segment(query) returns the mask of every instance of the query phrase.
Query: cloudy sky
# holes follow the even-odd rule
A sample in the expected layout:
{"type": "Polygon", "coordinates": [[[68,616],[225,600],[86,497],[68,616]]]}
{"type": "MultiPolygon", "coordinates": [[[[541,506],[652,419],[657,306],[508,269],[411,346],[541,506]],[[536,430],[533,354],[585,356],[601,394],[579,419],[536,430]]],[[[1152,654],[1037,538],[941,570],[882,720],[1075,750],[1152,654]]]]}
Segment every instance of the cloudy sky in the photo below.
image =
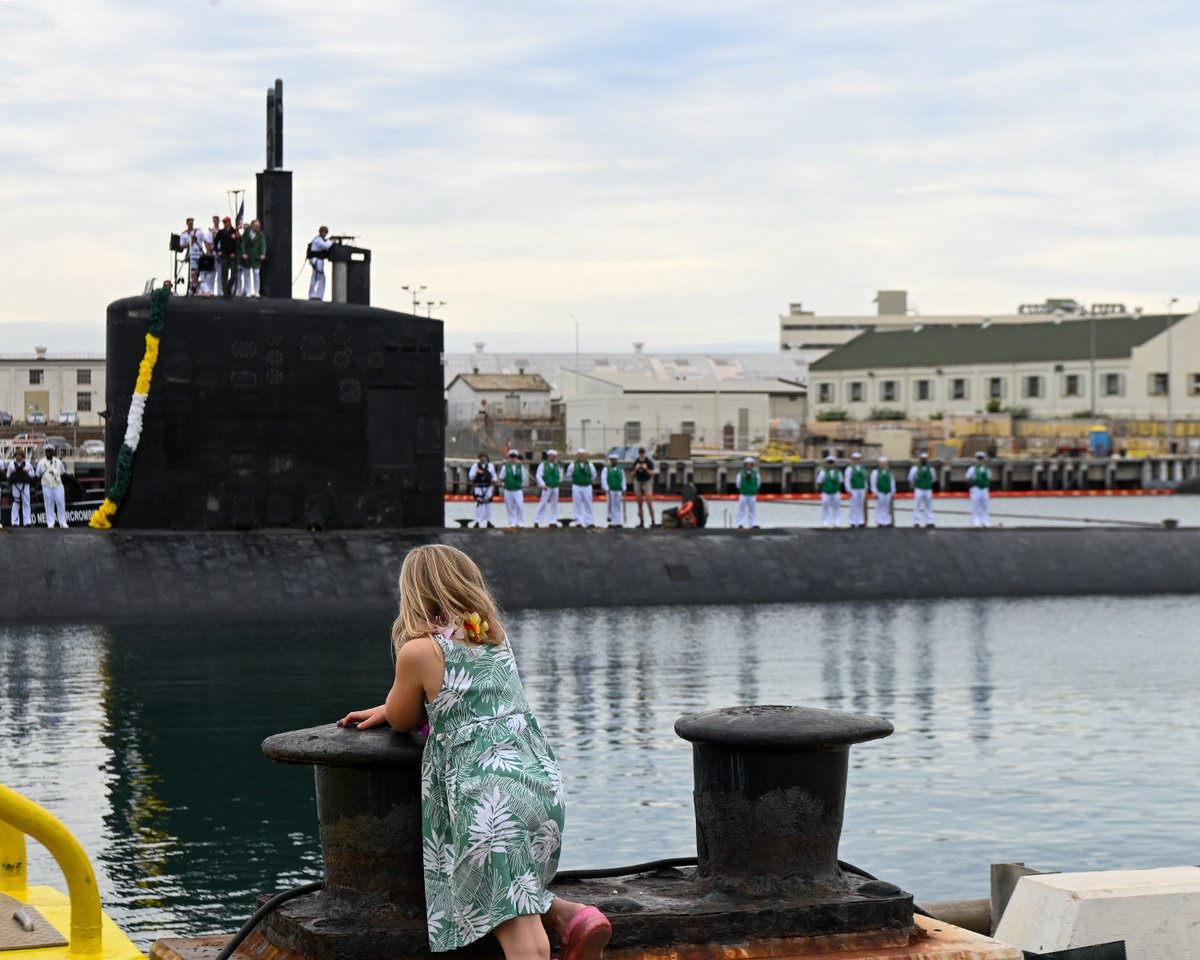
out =
{"type": "Polygon", "coordinates": [[[295,171],[296,258],[318,223],[359,237],[373,252],[373,302],[404,308],[403,284],[425,284],[447,325],[447,348],[573,349],[577,320],[583,349],[616,350],[643,339],[650,347],[774,347],[779,316],[795,300],[821,313],[869,313],[876,289],[906,288],[921,313],[1000,312],[1052,295],[1162,307],[1167,296],[1196,304],[1196,225],[1200,204],[1200,9],[1185,2],[905,0],[693,0],[688,1],[268,0],[176,3],[159,0],[0,0],[0,205],[5,217],[0,352],[28,351],[36,341],[58,349],[102,349],[104,305],[170,270],[167,237],[186,217],[227,213],[226,189],[246,188],[252,210],[254,173],[263,167],[264,92],[277,76],[285,81],[285,166],[295,171]]]}

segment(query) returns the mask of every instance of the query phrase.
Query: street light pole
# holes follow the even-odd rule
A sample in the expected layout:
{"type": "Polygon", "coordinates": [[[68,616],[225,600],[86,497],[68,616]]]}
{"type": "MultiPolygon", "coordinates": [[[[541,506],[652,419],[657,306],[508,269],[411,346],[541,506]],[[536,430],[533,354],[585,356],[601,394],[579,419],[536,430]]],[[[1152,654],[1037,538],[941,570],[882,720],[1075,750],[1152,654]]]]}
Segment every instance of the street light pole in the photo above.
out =
{"type": "Polygon", "coordinates": [[[410,292],[412,299],[412,311],[415,316],[418,306],[418,299],[421,291],[426,290],[426,285],[407,285],[402,285],[401,289],[410,292]]]}
{"type": "Polygon", "coordinates": [[[1173,308],[1178,299],[1174,297],[1168,300],[1166,353],[1167,379],[1166,387],[1167,395],[1166,430],[1166,452],[1169,454],[1173,452],[1173,419],[1172,396],[1173,388],[1172,349],[1173,308]]]}
{"type": "Polygon", "coordinates": [[[1089,313],[1089,390],[1090,416],[1094,419],[1097,413],[1096,398],[1096,373],[1095,369],[1096,359],[1095,315],[1089,313]]]}

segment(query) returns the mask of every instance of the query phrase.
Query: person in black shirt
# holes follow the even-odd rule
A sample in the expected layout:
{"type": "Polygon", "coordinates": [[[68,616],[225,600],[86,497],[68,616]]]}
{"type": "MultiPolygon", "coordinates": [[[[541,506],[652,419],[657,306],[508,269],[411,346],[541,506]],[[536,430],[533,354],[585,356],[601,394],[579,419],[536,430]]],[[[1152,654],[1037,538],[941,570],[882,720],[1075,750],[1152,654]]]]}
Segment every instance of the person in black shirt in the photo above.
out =
{"type": "Polygon", "coordinates": [[[232,220],[228,216],[223,219],[222,227],[216,233],[214,239],[214,253],[218,260],[219,271],[222,293],[225,298],[232,297],[235,291],[237,276],[237,256],[238,234],[232,225],[232,220]]]}
{"type": "Polygon", "coordinates": [[[632,485],[638,509],[638,526],[643,528],[643,501],[649,511],[650,527],[654,526],[655,522],[652,497],[653,493],[653,478],[655,474],[655,465],[653,459],[647,456],[645,447],[640,447],[632,469],[633,476],[632,485]]]}

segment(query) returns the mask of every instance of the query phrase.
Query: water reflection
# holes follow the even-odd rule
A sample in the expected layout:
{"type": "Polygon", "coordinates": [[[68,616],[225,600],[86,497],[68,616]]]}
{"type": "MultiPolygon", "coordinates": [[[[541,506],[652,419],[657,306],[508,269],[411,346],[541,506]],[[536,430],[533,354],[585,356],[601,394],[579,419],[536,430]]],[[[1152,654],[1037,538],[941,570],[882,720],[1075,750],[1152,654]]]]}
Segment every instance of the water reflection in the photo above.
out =
{"type": "MultiPolygon", "coordinates": [[[[1192,598],[1094,599],[509,612],[507,621],[527,689],[566,771],[569,811],[563,867],[610,865],[694,852],[691,750],[671,729],[682,713],[741,703],[799,703],[885,715],[896,724],[895,736],[855,748],[842,855],[931,899],[985,893],[987,862],[1017,858],[1052,869],[1172,863],[1191,828],[1187,798],[1200,789],[1200,724],[1191,705],[1199,655],[1190,635],[1200,604],[1192,598]],[[1126,657],[1128,637],[1143,635],[1146,621],[1156,623],[1151,656],[1126,657]],[[1101,742],[1090,735],[1098,715],[1113,717],[1101,742]],[[1131,765],[1152,774],[1131,778],[1131,765]]],[[[266,763],[258,745],[270,733],[330,721],[348,709],[379,702],[390,681],[386,620],[203,628],[25,630],[0,632],[0,762],[5,782],[53,809],[75,830],[96,861],[106,905],[143,945],[159,935],[229,930],[252,910],[255,896],[320,874],[311,771],[266,763]]],[[[38,882],[59,882],[50,858],[31,848],[31,871],[38,882]]]]}

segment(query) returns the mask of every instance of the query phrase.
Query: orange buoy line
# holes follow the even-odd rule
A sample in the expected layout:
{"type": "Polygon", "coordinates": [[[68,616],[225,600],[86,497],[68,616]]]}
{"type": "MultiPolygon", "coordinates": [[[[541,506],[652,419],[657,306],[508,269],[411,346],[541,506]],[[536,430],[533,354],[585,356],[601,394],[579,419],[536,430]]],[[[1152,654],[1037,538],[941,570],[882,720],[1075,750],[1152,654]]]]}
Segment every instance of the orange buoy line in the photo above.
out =
{"type": "MultiPolygon", "coordinates": [[[[1136,489],[1092,490],[1051,490],[991,491],[992,498],[1048,497],[1117,497],[1171,495],[1175,492],[1170,489],[1136,489]]],[[[821,494],[815,493],[758,494],[759,502],[806,502],[819,503],[821,494]]],[[[970,496],[968,491],[934,492],[937,499],[952,498],[966,499],[970,496]]],[[[467,494],[447,494],[443,495],[446,502],[474,502],[474,496],[467,494]]],[[[718,501],[722,500],[733,501],[738,499],[738,494],[703,494],[705,500],[718,501]]],[[[651,499],[655,501],[675,502],[679,500],[679,495],[655,494],[651,499]]],[[[525,494],[525,502],[537,502],[539,498],[536,494],[525,494]]],[[[912,493],[896,493],[896,499],[912,499],[912,493]]],[[[605,500],[604,495],[598,491],[596,499],[605,500]]],[[[625,499],[630,503],[637,502],[627,494],[625,499]]],[[[842,493],[843,498],[848,499],[848,494],[842,493]]]]}

